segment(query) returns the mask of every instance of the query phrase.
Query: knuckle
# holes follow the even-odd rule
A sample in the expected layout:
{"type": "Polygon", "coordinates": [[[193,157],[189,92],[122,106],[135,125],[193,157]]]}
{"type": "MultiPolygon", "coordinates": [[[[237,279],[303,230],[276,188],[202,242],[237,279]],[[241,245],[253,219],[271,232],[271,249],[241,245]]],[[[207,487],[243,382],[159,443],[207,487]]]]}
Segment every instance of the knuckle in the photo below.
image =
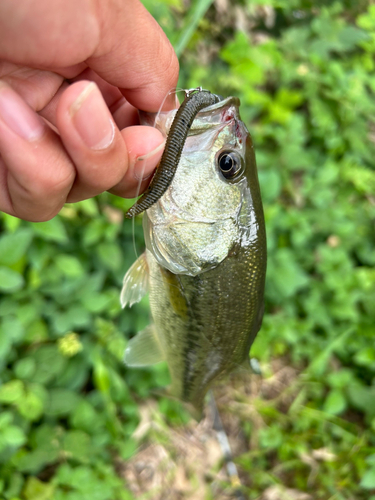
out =
{"type": "Polygon", "coordinates": [[[169,41],[165,42],[164,36],[160,38],[159,47],[159,55],[158,59],[159,63],[158,68],[158,73],[162,78],[167,80],[176,84],[178,79],[179,71],[179,64],[177,56],[172,46],[169,41]]]}
{"type": "Polygon", "coordinates": [[[13,180],[8,186],[14,211],[16,216],[25,220],[32,222],[42,222],[52,219],[61,209],[64,204],[71,185],[72,185],[74,178],[71,171],[67,174],[65,169],[61,166],[53,169],[54,170],[40,168],[33,178],[31,183],[21,179],[13,180]]]}

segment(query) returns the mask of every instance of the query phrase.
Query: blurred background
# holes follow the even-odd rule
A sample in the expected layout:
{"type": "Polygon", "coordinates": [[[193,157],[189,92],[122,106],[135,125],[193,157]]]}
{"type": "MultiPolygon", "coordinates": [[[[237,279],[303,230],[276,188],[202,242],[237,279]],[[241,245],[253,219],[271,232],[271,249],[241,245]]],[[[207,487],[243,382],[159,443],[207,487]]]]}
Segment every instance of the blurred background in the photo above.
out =
{"type": "MultiPolygon", "coordinates": [[[[162,26],[177,51],[181,66],[180,87],[188,88],[200,85],[224,96],[233,95],[241,97],[241,114],[255,142],[268,237],[268,264],[265,319],[251,354],[259,360],[264,376],[243,376],[224,381],[215,391],[217,403],[232,446],[246,498],[264,500],[375,500],[375,249],[375,2],[360,0],[317,1],[309,0],[144,0],[146,6],[162,26]]],[[[233,499],[222,456],[208,418],[198,425],[178,403],[158,396],[154,390],[168,385],[169,377],[165,364],[142,370],[126,369],[121,360],[128,339],[150,322],[147,300],[122,312],[118,301],[123,275],[136,258],[132,238],[132,223],[122,217],[132,202],[107,194],[66,207],[53,220],[33,225],[0,213],[0,499],[30,500],[233,499]]],[[[135,246],[140,253],[144,245],[140,218],[135,219],[135,246]]]]}

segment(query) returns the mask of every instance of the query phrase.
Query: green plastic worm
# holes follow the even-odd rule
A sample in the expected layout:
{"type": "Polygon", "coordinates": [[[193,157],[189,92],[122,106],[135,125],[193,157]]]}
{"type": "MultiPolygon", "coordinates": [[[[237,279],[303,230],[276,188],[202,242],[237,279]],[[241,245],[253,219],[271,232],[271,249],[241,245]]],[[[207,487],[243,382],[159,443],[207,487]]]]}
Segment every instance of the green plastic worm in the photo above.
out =
{"type": "Polygon", "coordinates": [[[198,112],[204,108],[219,102],[221,100],[219,96],[199,88],[186,91],[186,97],[176,114],[170,129],[163,154],[157,169],[152,179],[150,184],[145,192],[128,211],[124,216],[130,218],[141,213],[149,208],[160,199],[165,192],[172,181],[178,166],[183,148],[190,128],[198,112]]]}

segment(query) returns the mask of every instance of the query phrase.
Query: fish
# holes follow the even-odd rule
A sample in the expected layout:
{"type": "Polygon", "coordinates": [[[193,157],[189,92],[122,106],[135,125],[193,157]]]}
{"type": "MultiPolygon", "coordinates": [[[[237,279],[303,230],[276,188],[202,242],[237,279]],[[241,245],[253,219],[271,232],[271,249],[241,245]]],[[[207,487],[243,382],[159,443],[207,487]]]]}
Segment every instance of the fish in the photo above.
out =
{"type": "MultiPolygon", "coordinates": [[[[266,269],[266,235],[262,202],[252,139],[239,114],[240,100],[236,97],[228,97],[205,107],[197,113],[189,128],[173,178],[162,194],[144,213],[143,224],[146,250],[138,258],[125,275],[120,299],[123,307],[133,305],[149,292],[152,323],[128,342],[124,357],[125,364],[130,367],[144,367],[163,361],[167,362],[171,377],[169,395],[184,402],[197,419],[202,413],[206,394],[215,381],[242,367],[250,369],[249,358],[250,348],[261,326],[264,310],[264,292],[266,269]]],[[[141,112],[141,123],[156,126],[166,138],[177,114],[177,110],[153,115],[141,112]]]]}

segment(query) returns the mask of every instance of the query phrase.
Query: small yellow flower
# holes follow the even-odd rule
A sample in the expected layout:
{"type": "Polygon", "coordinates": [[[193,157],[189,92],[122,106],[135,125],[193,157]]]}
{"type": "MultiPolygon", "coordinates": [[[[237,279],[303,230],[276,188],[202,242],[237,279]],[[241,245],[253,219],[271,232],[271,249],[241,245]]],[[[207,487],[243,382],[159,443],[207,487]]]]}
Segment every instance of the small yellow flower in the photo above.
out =
{"type": "Polygon", "coordinates": [[[58,340],[58,349],[63,355],[67,357],[71,357],[75,355],[83,349],[83,346],[79,339],[78,333],[70,332],[63,337],[58,340]]]}
{"type": "Polygon", "coordinates": [[[303,76],[309,73],[309,69],[307,65],[303,64],[300,64],[297,69],[297,73],[301,76],[303,76]]]}

